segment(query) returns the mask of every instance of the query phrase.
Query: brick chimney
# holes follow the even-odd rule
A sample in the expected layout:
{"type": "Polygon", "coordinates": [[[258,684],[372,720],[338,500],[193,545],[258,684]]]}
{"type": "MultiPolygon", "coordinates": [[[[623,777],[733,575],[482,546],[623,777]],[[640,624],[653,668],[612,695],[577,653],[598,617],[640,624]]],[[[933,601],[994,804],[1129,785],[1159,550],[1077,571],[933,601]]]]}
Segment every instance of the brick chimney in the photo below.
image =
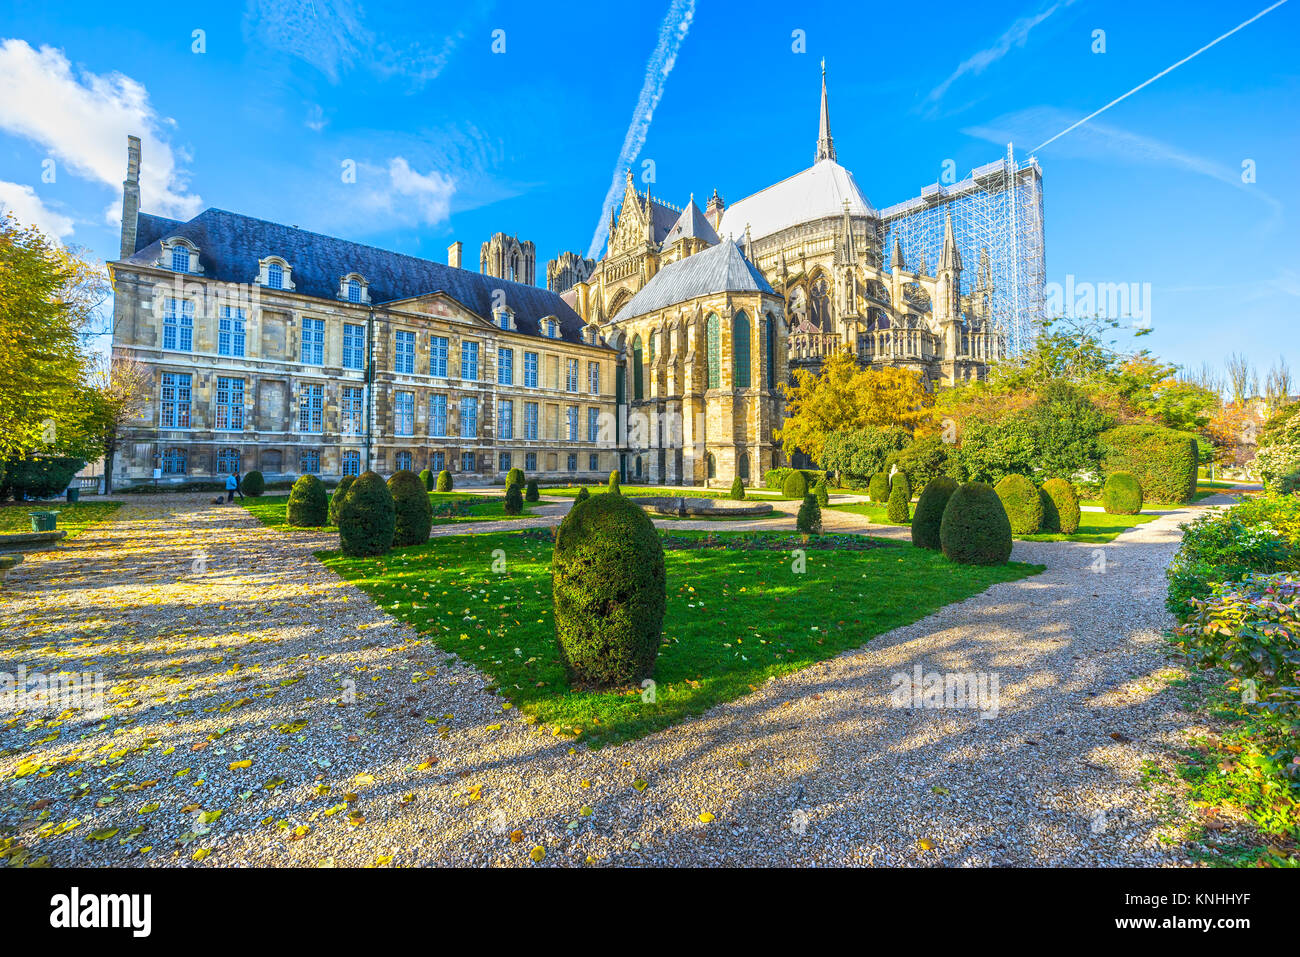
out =
{"type": "Polygon", "coordinates": [[[463,243],[460,241],[456,241],[448,247],[448,264],[454,268],[462,268],[462,263],[463,243]]]}
{"type": "Polygon", "coordinates": [[[128,152],[127,175],[123,183],[123,207],[121,229],[121,246],[119,259],[124,260],[136,251],[138,220],[140,205],[140,194],[139,179],[141,160],[141,140],[136,136],[128,135],[128,152]]]}

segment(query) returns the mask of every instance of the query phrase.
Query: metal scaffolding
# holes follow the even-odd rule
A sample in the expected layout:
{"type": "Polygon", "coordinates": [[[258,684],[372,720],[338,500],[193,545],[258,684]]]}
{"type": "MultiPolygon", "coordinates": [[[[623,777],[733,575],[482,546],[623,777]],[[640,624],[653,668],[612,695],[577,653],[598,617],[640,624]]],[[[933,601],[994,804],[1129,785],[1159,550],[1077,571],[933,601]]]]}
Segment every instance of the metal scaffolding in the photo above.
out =
{"type": "Polygon", "coordinates": [[[967,178],[953,185],[934,184],[923,189],[920,196],[880,211],[881,248],[887,262],[896,238],[900,241],[906,269],[931,274],[939,259],[947,218],[950,214],[963,266],[960,285],[962,294],[971,294],[976,284],[981,251],[987,249],[992,283],[991,311],[996,325],[1004,334],[1011,354],[1018,354],[1033,338],[1034,320],[1044,317],[1045,252],[1041,169],[1034,157],[1017,166],[1011,143],[1003,159],[972,170],[967,178]]]}

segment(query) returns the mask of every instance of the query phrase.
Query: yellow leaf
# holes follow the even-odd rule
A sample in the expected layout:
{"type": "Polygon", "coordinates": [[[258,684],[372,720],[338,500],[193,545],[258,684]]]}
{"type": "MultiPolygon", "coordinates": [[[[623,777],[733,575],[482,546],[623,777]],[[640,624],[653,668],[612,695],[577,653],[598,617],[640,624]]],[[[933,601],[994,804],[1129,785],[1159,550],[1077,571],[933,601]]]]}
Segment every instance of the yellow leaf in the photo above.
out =
{"type": "Polygon", "coordinates": [[[639,778],[634,781],[632,786],[639,792],[643,792],[648,787],[648,783],[643,779],[639,778]]]}
{"type": "Polygon", "coordinates": [[[544,847],[539,845],[534,847],[530,852],[530,859],[534,862],[541,862],[546,857],[546,851],[544,847]]]}
{"type": "Polygon", "coordinates": [[[918,847],[923,851],[927,851],[933,849],[936,845],[934,842],[927,838],[923,838],[918,841],[918,847]]]}
{"type": "Polygon", "coordinates": [[[111,828],[92,831],[87,838],[99,841],[106,840],[113,837],[119,832],[119,828],[111,828]]]}
{"type": "Polygon", "coordinates": [[[142,815],[152,813],[158,810],[160,807],[159,803],[154,802],[147,804],[140,808],[138,813],[142,815]]]}
{"type": "Polygon", "coordinates": [[[699,821],[706,824],[712,822],[715,816],[711,813],[706,811],[701,813],[698,818],[699,821]]]}
{"type": "Polygon", "coordinates": [[[201,848],[194,853],[191,860],[197,861],[201,861],[207,858],[210,854],[212,850],[205,848],[201,848]]]}
{"type": "Polygon", "coordinates": [[[232,762],[229,766],[229,770],[245,769],[251,767],[252,761],[247,759],[235,762],[232,762]]]}

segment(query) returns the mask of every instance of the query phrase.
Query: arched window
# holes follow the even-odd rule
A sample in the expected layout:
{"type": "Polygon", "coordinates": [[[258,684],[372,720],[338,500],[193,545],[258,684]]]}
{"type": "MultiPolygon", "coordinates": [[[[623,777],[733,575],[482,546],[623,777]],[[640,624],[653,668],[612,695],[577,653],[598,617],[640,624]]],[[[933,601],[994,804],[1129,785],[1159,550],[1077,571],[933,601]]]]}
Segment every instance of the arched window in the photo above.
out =
{"type": "Polygon", "coordinates": [[[706,460],[707,468],[707,477],[710,479],[716,478],[716,460],[714,455],[709,453],[706,460]]]}
{"type": "Polygon", "coordinates": [[[643,355],[641,338],[638,334],[634,339],[632,348],[633,368],[633,400],[641,400],[643,396],[643,355]]]}
{"type": "Polygon", "coordinates": [[[819,276],[809,287],[809,321],[821,331],[830,332],[830,285],[824,277],[819,276]]]}
{"type": "Polygon", "coordinates": [[[744,482],[748,482],[750,477],[749,460],[748,453],[741,452],[738,457],[737,470],[738,477],[744,482]]]}
{"type": "Polygon", "coordinates": [[[346,287],[347,295],[347,301],[354,303],[360,303],[362,300],[362,287],[360,281],[356,279],[349,279],[346,287]]]}
{"type": "Polygon", "coordinates": [[[765,346],[766,350],[767,380],[767,386],[768,390],[774,390],[776,386],[776,319],[770,312],[766,318],[766,341],[765,346]]]}
{"type": "Polygon", "coordinates": [[[283,288],[284,273],[282,265],[278,263],[273,262],[267,265],[267,286],[272,289],[278,290],[283,288]]]}
{"type": "Polygon", "coordinates": [[[652,331],[649,336],[648,345],[648,361],[652,366],[655,361],[657,353],[658,337],[657,331],[652,331]]]}
{"type": "Polygon", "coordinates": [[[751,331],[750,322],[746,314],[742,311],[735,314],[733,321],[733,383],[736,388],[748,388],[751,384],[751,331]]]}
{"type": "Polygon", "coordinates": [[[707,383],[706,388],[719,388],[721,379],[720,374],[720,321],[717,315],[712,314],[707,318],[706,329],[707,383]]]}

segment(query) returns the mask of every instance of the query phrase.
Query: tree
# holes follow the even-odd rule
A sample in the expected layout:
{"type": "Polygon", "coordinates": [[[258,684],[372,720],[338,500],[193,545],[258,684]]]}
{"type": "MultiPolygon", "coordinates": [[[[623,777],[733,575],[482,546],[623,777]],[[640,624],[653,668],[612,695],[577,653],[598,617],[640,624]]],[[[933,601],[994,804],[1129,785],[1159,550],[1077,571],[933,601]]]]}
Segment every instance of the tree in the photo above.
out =
{"type": "Polygon", "coordinates": [[[102,364],[96,369],[92,382],[97,401],[97,419],[100,424],[100,433],[104,459],[105,494],[111,493],[114,460],[122,432],[128,423],[139,418],[145,407],[146,399],[152,387],[152,379],[146,367],[127,355],[114,356],[107,369],[102,364]]]}
{"type": "Polygon", "coordinates": [[[1229,390],[1233,404],[1239,407],[1244,405],[1247,400],[1253,397],[1257,390],[1258,378],[1253,366],[1245,356],[1239,353],[1232,353],[1225,361],[1229,390]]]}

